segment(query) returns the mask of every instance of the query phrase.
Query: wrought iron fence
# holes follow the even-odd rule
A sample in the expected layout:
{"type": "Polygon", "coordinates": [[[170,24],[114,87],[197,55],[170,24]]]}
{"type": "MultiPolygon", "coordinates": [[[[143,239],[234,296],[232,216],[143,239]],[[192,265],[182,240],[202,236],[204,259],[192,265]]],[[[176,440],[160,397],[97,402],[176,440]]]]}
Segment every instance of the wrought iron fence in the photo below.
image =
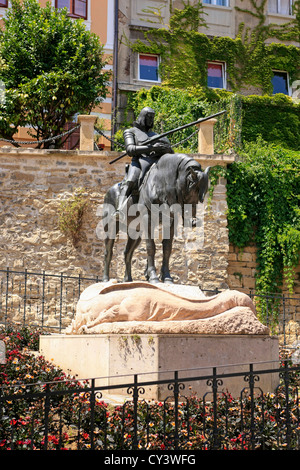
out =
{"type": "Polygon", "coordinates": [[[300,367],[286,360],[270,369],[263,369],[252,363],[239,372],[223,374],[219,368],[212,368],[212,373],[204,376],[202,371],[191,377],[180,377],[180,371],[174,371],[167,379],[153,381],[145,379],[145,374],[133,376],[131,380],[124,378],[124,384],[98,386],[95,378],[82,382],[72,379],[62,382],[27,384],[18,384],[0,389],[0,447],[19,450],[52,449],[89,450],[186,450],[268,450],[279,449],[300,450],[300,422],[299,391],[300,367]],[[165,385],[169,393],[162,402],[143,399],[146,388],[155,385],[165,385]],[[242,385],[238,398],[233,398],[227,390],[223,391],[223,381],[225,377],[240,377],[242,385]],[[265,393],[260,386],[261,376],[277,373],[279,378],[273,392],[265,393]],[[188,392],[186,385],[196,381],[205,381],[208,390],[201,398],[188,392]],[[126,397],[117,404],[107,398],[107,393],[117,394],[125,388],[130,398],[126,397]]]}
{"type": "MultiPolygon", "coordinates": [[[[255,305],[258,316],[261,322],[269,327],[271,334],[279,336],[280,344],[284,345],[297,343],[300,339],[300,296],[296,295],[273,293],[260,293],[251,288],[247,293],[244,288],[243,291],[250,296],[255,305]]],[[[222,291],[218,289],[213,290],[204,290],[206,295],[214,295],[222,291]]]]}
{"type": "Polygon", "coordinates": [[[99,281],[98,277],[88,277],[67,275],[62,273],[58,274],[52,274],[44,272],[19,271],[8,269],[0,270],[0,323],[6,325],[9,321],[23,324],[25,326],[35,326],[41,328],[55,329],[60,331],[69,325],[75,313],[77,302],[82,291],[90,284],[99,281]]]}
{"type": "MultiPolygon", "coordinates": [[[[52,274],[44,272],[18,271],[8,268],[0,270],[0,323],[5,324],[9,321],[21,323],[26,326],[36,326],[42,328],[54,329],[60,331],[69,325],[74,316],[77,302],[82,291],[91,284],[100,281],[99,276],[88,276],[60,274],[52,274]]],[[[300,332],[300,296],[272,294],[261,294],[252,290],[247,292],[256,305],[260,320],[270,328],[272,333],[280,336],[280,343],[284,345],[293,343],[299,340],[300,332]]],[[[212,291],[204,291],[206,295],[216,294],[221,291],[217,289],[212,291]]]]}
{"type": "Polygon", "coordinates": [[[271,332],[281,337],[281,343],[285,345],[295,343],[299,341],[300,329],[300,296],[295,295],[271,293],[267,294],[258,293],[253,290],[250,290],[249,295],[253,300],[255,304],[257,312],[262,322],[270,327],[271,332]]]}

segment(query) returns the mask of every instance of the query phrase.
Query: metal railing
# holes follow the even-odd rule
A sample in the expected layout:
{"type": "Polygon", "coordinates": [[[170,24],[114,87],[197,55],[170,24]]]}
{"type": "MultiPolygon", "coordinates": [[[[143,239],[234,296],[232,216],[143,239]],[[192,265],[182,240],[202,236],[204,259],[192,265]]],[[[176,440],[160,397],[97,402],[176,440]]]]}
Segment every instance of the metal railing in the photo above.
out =
{"type": "MultiPolygon", "coordinates": [[[[253,289],[249,289],[248,293],[244,288],[243,290],[254,302],[260,321],[269,327],[271,333],[280,337],[280,343],[283,345],[295,343],[300,340],[300,295],[283,294],[275,293],[261,293],[257,292],[253,289]]],[[[222,291],[218,289],[213,290],[202,290],[208,296],[217,294],[222,291]]]]}
{"type": "Polygon", "coordinates": [[[300,450],[300,418],[299,395],[300,366],[292,365],[286,360],[270,369],[259,368],[258,364],[244,365],[244,369],[239,372],[225,374],[215,366],[210,374],[196,373],[191,377],[181,377],[179,371],[175,371],[166,379],[152,381],[147,379],[146,374],[134,375],[132,381],[125,377],[122,384],[98,386],[95,378],[83,382],[73,379],[62,382],[27,384],[18,384],[0,389],[0,447],[15,450],[43,450],[56,449],[85,450],[188,450],[268,450],[279,449],[300,450]],[[146,388],[155,386],[166,386],[169,395],[160,401],[147,400],[143,398],[146,388]],[[223,386],[224,377],[240,377],[241,385],[239,396],[235,399],[223,386]],[[260,386],[260,379],[270,374],[278,374],[278,383],[274,388],[274,392],[265,392],[260,386]],[[200,397],[191,394],[186,385],[196,381],[205,383],[208,391],[200,397]],[[120,389],[125,389],[130,397],[123,397],[118,405],[105,397],[120,393],[120,389]]]}
{"type": "MultiPolygon", "coordinates": [[[[64,273],[54,274],[43,272],[33,272],[28,270],[20,271],[8,268],[0,270],[0,323],[5,325],[10,321],[20,323],[26,326],[36,326],[42,328],[54,329],[60,331],[69,325],[75,314],[77,302],[82,291],[91,284],[102,280],[97,276],[68,275],[64,273]]],[[[279,336],[281,345],[291,344],[300,339],[300,296],[295,295],[263,294],[250,290],[247,294],[253,299],[262,322],[271,328],[271,333],[279,336]]],[[[212,291],[204,290],[205,295],[212,295],[222,292],[217,289],[212,291]]]]}
{"type": "Polygon", "coordinates": [[[8,322],[12,322],[30,326],[53,329],[60,331],[69,325],[75,313],[78,300],[81,293],[88,285],[99,281],[98,276],[90,277],[84,277],[80,275],[52,274],[44,272],[35,272],[26,270],[22,271],[12,270],[7,267],[4,271],[0,269],[0,322],[6,326],[8,322]]]}

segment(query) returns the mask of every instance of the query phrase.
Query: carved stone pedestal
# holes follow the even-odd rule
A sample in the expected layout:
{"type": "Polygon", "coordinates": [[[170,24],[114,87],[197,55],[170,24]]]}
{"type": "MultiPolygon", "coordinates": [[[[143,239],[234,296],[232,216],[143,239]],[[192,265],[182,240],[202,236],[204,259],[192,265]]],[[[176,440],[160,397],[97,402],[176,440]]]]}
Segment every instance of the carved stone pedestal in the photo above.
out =
{"type": "MultiPolygon", "coordinates": [[[[166,381],[174,379],[174,370],[178,371],[179,379],[196,376],[199,380],[183,382],[185,386],[180,392],[182,396],[189,396],[195,393],[200,397],[213,390],[206,380],[199,379],[212,375],[214,366],[218,375],[249,372],[249,364],[254,363],[254,371],[278,368],[278,339],[265,335],[226,335],[160,334],[124,334],[50,335],[40,337],[40,353],[67,372],[76,373],[79,379],[96,378],[96,386],[108,386],[133,383],[134,374],[138,374],[138,382],[166,381]]],[[[223,383],[219,385],[218,391],[227,390],[235,397],[239,397],[243,387],[249,387],[243,376],[221,377],[223,383]]],[[[168,383],[158,385],[152,384],[144,387],[145,391],[141,398],[160,400],[173,396],[173,392],[168,389],[168,383]]],[[[259,381],[255,384],[264,392],[273,392],[278,384],[278,373],[259,374],[259,381]]],[[[103,391],[103,396],[118,395],[124,398],[128,396],[127,387],[103,391]]]]}
{"type": "MultiPolygon", "coordinates": [[[[258,320],[252,300],[246,295],[236,291],[226,291],[208,298],[196,287],[175,285],[153,285],[143,282],[117,284],[112,282],[93,284],[82,293],[78,304],[75,318],[64,334],[40,336],[40,351],[46,359],[51,360],[65,371],[69,371],[80,379],[97,378],[96,385],[109,387],[133,383],[135,374],[139,383],[148,382],[144,387],[143,398],[161,400],[173,395],[172,386],[168,388],[177,370],[179,380],[185,387],[180,386],[181,394],[187,396],[197,393],[199,397],[212,390],[207,378],[215,372],[220,375],[218,382],[218,391],[227,390],[234,396],[239,396],[243,388],[248,386],[245,376],[249,371],[249,364],[253,364],[254,371],[278,368],[279,354],[278,339],[269,336],[269,329],[258,320]],[[226,374],[237,374],[232,377],[225,377],[226,374]]],[[[257,384],[263,392],[273,392],[278,383],[276,373],[260,374],[257,384]]],[[[110,394],[126,396],[128,385],[118,388],[107,390],[110,394]]]]}

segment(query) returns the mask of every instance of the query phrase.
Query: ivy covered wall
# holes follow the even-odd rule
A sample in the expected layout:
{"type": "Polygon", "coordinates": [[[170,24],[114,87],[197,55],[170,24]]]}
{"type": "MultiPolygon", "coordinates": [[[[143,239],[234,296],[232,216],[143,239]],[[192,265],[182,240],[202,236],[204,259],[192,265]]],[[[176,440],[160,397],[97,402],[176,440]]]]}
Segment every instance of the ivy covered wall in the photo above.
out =
{"type": "MultiPolygon", "coordinates": [[[[222,90],[213,90],[206,87],[194,87],[183,89],[166,86],[153,86],[150,90],[142,89],[137,93],[129,94],[127,115],[133,115],[128,111],[133,110],[136,116],[144,106],[149,106],[156,110],[155,127],[156,132],[164,132],[208,115],[213,114],[221,110],[226,110],[227,114],[219,117],[215,129],[215,148],[217,152],[224,152],[238,148],[246,142],[255,142],[258,137],[262,137],[264,141],[277,144],[293,150],[300,150],[300,104],[283,94],[260,96],[256,95],[246,96],[222,90]]],[[[184,131],[175,134],[170,137],[177,150],[193,153],[197,151],[197,134],[193,128],[189,128],[184,131]]],[[[133,123],[129,120],[125,120],[117,135],[122,142],[122,130],[133,123]]]]}
{"type": "Polygon", "coordinates": [[[241,138],[241,142],[254,142],[259,135],[267,142],[275,143],[289,149],[300,150],[300,104],[293,102],[287,95],[278,94],[273,96],[256,96],[242,97],[242,115],[241,138]]]}
{"type": "Polygon", "coordinates": [[[243,149],[239,153],[239,160],[230,166],[226,172],[227,181],[228,223],[230,241],[241,250],[253,243],[257,248],[256,288],[261,292],[280,292],[284,283],[290,292],[293,291],[296,269],[299,263],[300,251],[300,159],[299,152],[289,150],[277,145],[265,143],[262,139],[258,139],[256,143],[245,144],[243,149]]]}
{"type": "Polygon", "coordinates": [[[253,27],[249,28],[246,21],[241,23],[236,38],[213,36],[208,36],[204,33],[198,31],[205,29],[206,24],[201,1],[196,2],[192,5],[188,2],[182,1],[182,9],[172,9],[169,25],[165,26],[162,16],[156,12],[161,28],[151,28],[144,33],[144,39],[130,42],[129,46],[134,52],[153,53],[161,55],[161,62],[160,73],[163,83],[180,88],[185,88],[189,86],[206,86],[207,80],[207,61],[221,61],[226,62],[227,82],[231,91],[238,92],[249,86],[257,87],[261,94],[267,94],[271,95],[273,90],[272,83],[273,70],[283,70],[289,73],[290,84],[300,78],[300,51],[298,46],[300,39],[300,0],[294,1],[294,15],[282,25],[268,23],[266,14],[267,8],[267,0],[251,0],[251,9],[235,8],[254,19],[253,27]]]}

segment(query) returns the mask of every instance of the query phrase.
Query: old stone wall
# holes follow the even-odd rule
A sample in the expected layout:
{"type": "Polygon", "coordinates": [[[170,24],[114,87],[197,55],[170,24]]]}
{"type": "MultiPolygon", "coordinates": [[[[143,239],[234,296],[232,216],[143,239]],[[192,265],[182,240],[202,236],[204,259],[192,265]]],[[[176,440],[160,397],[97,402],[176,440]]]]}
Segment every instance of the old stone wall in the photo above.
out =
{"type": "MultiPolygon", "coordinates": [[[[245,247],[242,250],[230,243],[229,245],[228,260],[228,266],[227,270],[228,274],[228,288],[235,289],[248,293],[250,289],[255,289],[255,279],[257,264],[257,249],[254,245],[245,247]]],[[[299,264],[295,270],[294,293],[290,294],[285,286],[283,286],[283,294],[291,296],[300,296],[300,266],[299,264]]]]}
{"type": "Polygon", "coordinates": [[[279,308],[279,320],[281,327],[279,336],[280,341],[292,344],[299,340],[300,330],[300,264],[295,270],[295,279],[293,293],[289,292],[285,285],[281,293],[285,296],[280,302],[279,307],[276,307],[276,302],[272,305],[272,296],[264,297],[265,303],[259,308],[260,301],[263,297],[255,296],[255,278],[257,266],[257,250],[255,246],[248,246],[241,250],[231,244],[229,245],[227,274],[228,286],[231,289],[235,289],[249,294],[251,291],[254,295],[254,301],[258,310],[263,316],[272,318],[273,312],[273,307],[275,312],[279,308]],[[281,333],[284,327],[284,334],[281,333]]]}
{"type": "Polygon", "coordinates": [[[241,250],[234,246],[235,245],[229,244],[228,263],[228,284],[230,288],[235,289],[241,290],[248,293],[250,289],[255,289],[256,258],[256,246],[251,246],[244,248],[246,249],[241,250]]]}
{"type": "MultiPolygon", "coordinates": [[[[96,230],[100,220],[101,207],[105,194],[109,187],[123,179],[125,163],[130,162],[124,158],[111,166],[109,162],[119,154],[111,152],[97,152],[18,149],[3,146],[0,150],[0,228],[0,269],[26,269],[42,272],[90,275],[103,275],[104,242],[96,236],[96,230]],[[58,212],[62,201],[68,199],[81,187],[88,201],[84,214],[79,242],[76,247],[58,228],[58,212]]],[[[208,196],[203,205],[199,205],[199,214],[203,221],[201,229],[186,233],[181,231],[175,239],[171,264],[171,271],[176,282],[200,285],[203,289],[225,288],[228,284],[228,259],[229,247],[226,214],[226,181],[220,180],[215,189],[213,199],[208,207],[208,196]]],[[[111,276],[122,281],[124,271],[123,254],[125,239],[116,242],[112,265],[111,276]]],[[[145,244],[143,241],[136,253],[133,264],[133,279],[144,279],[143,273],[146,265],[145,254],[145,244]]],[[[196,155],[203,167],[229,163],[229,158],[221,155],[196,155]]],[[[161,256],[161,242],[157,241],[157,269],[161,256]]]]}

